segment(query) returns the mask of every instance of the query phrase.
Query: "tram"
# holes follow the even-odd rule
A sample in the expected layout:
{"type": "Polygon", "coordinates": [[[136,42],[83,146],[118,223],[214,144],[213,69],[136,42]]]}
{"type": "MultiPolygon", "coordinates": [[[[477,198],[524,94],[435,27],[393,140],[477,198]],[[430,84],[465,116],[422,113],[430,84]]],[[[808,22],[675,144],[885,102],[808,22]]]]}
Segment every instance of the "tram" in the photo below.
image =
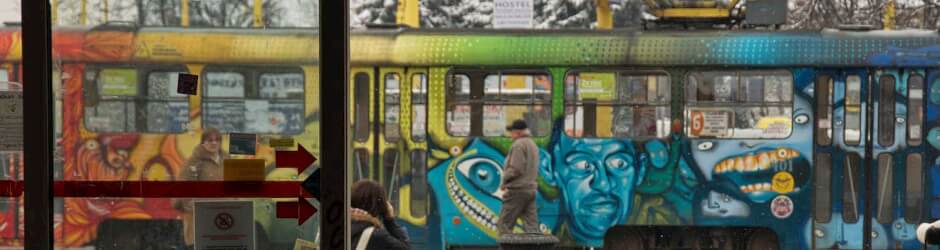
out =
{"type": "MultiPolygon", "coordinates": [[[[940,35],[935,31],[649,31],[568,31],[496,30],[478,31],[390,29],[355,31],[350,37],[349,127],[351,151],[348,168],[354,180],[373,179],[385,185],[415,249],[469,249],[496,247],[495,223],[501,203],[497,193],[504,156],[511,142],[502,128],[515,119],[526,120],[541,151],[537,200],[541,231],[559,236],[563,248],[616,248],[807,249],[826,248],[921,249],[913,233],[917,224],[940,218],[940,162],[940,35]]],[[[254,133],[263,138],[290,138],[319,154],[319,95],[319,77],[318,36],[314,30],[256,30],[101,27],[56,29],[53,35],[58,179],[75,181],[176,180],[205,128],[214,127],[226,133],[254,133]],[[200,75],[200,94],[186,97],[171,90],[173,76],[181,72],[200,75]]],[[[179,215],[168,198],[63,198],[59,204],[55,243],[63,247],[84,247],[103,237],[98,225],[113,220],[177,220],[179,215]]],[[[295,221],[272,218],[273,199],[257,199],[255,213],[271,246],[290,246],[299,235],[295,221]]],[[[19,83],[21,78],[21,33],[16,27],[0,29],[0,80],[19,83]]],[[[8,246],[22,243],[20,199],[9,199],[0,213],[0,236],[8,246]]],[[[260,144],[253,158],[266,159],[268,181],[299,179],[295,171],[274,168],[274,149],[260,144]]],[[[3,153],[2,170],[12,179],[25,167],[18,153],[3,153]]],[[[312,233],[317,220],[301,226],[312,233]]]]}

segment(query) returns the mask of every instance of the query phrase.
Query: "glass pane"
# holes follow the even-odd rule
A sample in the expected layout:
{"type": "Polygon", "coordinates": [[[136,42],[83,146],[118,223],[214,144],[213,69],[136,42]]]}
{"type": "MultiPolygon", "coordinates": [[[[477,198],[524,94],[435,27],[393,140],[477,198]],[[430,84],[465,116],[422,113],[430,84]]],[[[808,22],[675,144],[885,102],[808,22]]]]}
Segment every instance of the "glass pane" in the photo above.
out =
{"type": "Polygon", "coordinates": [[[446,118],[446,124],[448,133],[453,136],[470,136],[471,110],[471,105],[451,105],[447,111],[446,118]]]}
{"type": "Polygon", "coordinates": [[[773,73],[765,76],[764,81],[765,81],[764,92],[765,97],[764,101],[769,102],[791,102],[793,94],[792,77],[789,73],[773,73]]]}
{"type": "Polygon", "coordinates": [[[857,145],[860,143],[861,135],[861,80],[859,76],[853,75],[847,77],[846,81],[845,106],[844,110],[845,114],[845,122],[844,139],[846,144],[851,145],[857,145]]]}
{"type": "Polygon", "coordinates": [[[547,136],[550,132],[550,106],[546,105],[484,105],[483,122],[483,136],[502,136],[507,135],[505,127],[516,120],[524,120],[527,124],[532,135],[535,136],[547,136]]]}
{"type": "Polygon", "coordinates": [[[909,154],[906,160],[905,179],[904,206],[904,216],[907,223],[916,224],[921,223],[925,200],[924,199],[924,179],[923,158],[922,154],[916,153],[912,154],[909,154]]]}
{"type": "MultiPolygon", "coordinates": [[[[764,76],[743,76],[739,91],[738,92],[738,100],[742,102],[760,102],[764,101],[764,76]]],[[[775,98],[779,99],[779,97],[768,95],[767,97],[769,102],[770,100],[775,98]]]]}
{"type": "Polygon", "coordinates": [[[354,117],[353,127],[356,129],[353,131],[355,140],[362,142],[368,140],[370,133],[369,127],[370,121],[369,117],[370,103],[370,87],[369,76],[364,73],[357,73],[354,77],[354,92],[355,96],[354,117]]]}
{"type": "Polygon", "coordinates": [[[669,78],[664,75],[653,75],[633,74],[626,72],[617,74],[609,73],[582,72],[575,75],[570,75],[567,79],[573,81],[567,84],[566,95],[572,96],[577,95],[576,99],[572,97],[566,98],[565,129],[567,135],[575,137],[589,136],[604,137],[666,137],[670,131],[671,116],[669,104],[670,92],[669,78]]]}
{"type": "Polygon", "coordinates": [[[469,76],[465,75],[458,74],[450,76],[449,89],[449,95],[448,101],[466,100],[470,100],[470,80],[469,76]]]}
{"type": "Polygon", "coordinates": [[[242,98],[246,97],[245,88],[246,80],[243,74],[236,72],[209,72],[205,74],[204,80],[207,90],[205,95],[208,97],[227,97],[242,98]]]}
{"type": "Polygon", "coordinates": [[[501,75],[487,75],[484,79],[484,100],[497,100],[513,102],[550,101],[551,80],[547,75],[507,74],[501,75]]]}
{"type": "Polygon", "coordinates": [[[878,167],[876,179],[877,196],[875,202],[877,219],[880,223],[885,224],[891,223],[893,220],[893,209],[895,205],[893,197],[894,192],[893,183],[894,175],[892,157],[889,153],[883,153],[878,155],[878,167]]]}
{"type": "MultiPolygon", "coordinates": [[[[314,244],[317,233],[319,212],[301,226],[296,220],[277,218],[277,203],[296,199],[272,199],[271,182],[304,180],[308,174],[282,168],[273,168],[274,148],[266,144],[257,144],[254,154],[229,154],[230,133],[257,133],[261,142],[274,138],[289,138],[315,155],[319,154],[320,129],[319,102],[319,72],[316,57],[316,34],[310,29],[268,29],[318,19],[316,4],[309,0],[232,0],[190,1],[184,6],[178,1],[55,0],[48,3],[52,6],[53,76],[55,135],[54,170],[56,181],[67,181],[88,189],[71,188],[56,195],[74,196],[78,193],[91,194],[114,183],[135,187],[142,180],[160,187],[162,181],[198,181],[199,189],[177,188],[172,195],[161,197],[132,197],[140,192],[160,191],[150,186],[114,197],[59,197],[54,204],[55,247],[65,249],[195,249],[194,202],[225,200],[249,201],[254,213],[242,226],[253,229],[257,249],[292,249],[295,244],[314,244]],[[225,159],[266,159],[267,170],[262,171],[257,187],[221,188],[225,176],[222,164],[225,159]],[[193,96],[177,93],[178,76],[182,71],[198,75],[199,95],[193,96]],[[254,189],[264,190],[254,197],[221,197],[254,189]],[[198,192],[213,198],[189,198],[198,192]],[[191,26],[209,26],[203,30],[191,26]]],[[[22,202],[12,201],[0,205],[0,248],[16,247],[23,239],[22,202]]],[[[22,52],[5,53],[8,48],[22,48],[20,25],[8,25],[0,30],[0,72],[6,71],[10,81],[19,81],[17,64],[22,52]]],[[[22,170],[19,163],[0,153],[0,177],[6,169],[22,170]]],[[[7,21],[4,6],[0,3],[0,20],[7,21]]]]}
{"type": "Polygon", "coordinates": [[[833,83],[833,79],[827,75],[819,76],[815,84],[816,114],[816,142],[818,145],[825,146],[831,145],[832,139],[832,103],[833,95],[832,91],[833,83]]]}
{"type": "Polygon", "coordinates": [[[815,161],[814,186],[814,218],[817,223],[825,223],[829,222],[832,214],[831,208],[832,204],[832,187],[831,185],[832,161],[830,153],[818,153],[815,161]]]}
{"type": "Polygon", "coordinates": [[[390,73],[385,75],[385,83],[384,98],[385,102],[384,106],[385,108],[384,113],[385,117],[384,122],[384,132],[386,140],[390,142],[396,142],[401,137],[399,123],[400,109],[399,105],[400,87],[400,76],[394,73],[390,73]]]}
{"type": "Polygon", "coordinates": [[[260,90],[259,90],[261,98],[272,99],[282,99],[286,98],[297,99],[302,99],[304,95],[304,75],[301,73],[264,73],[260,75],[259,82],[260,90]]]}
{"type": "Polygon", "coordinates": [[[922,143],[924,120],[924,107],[923,103],[924,85],[924,80],[922,76],[918,75],[909,76],[908,85],[907,128],[907,139],[909,146],[918,146],[922,143]]]}
{"type": "Polygon", "coordinates": [[[147,131],[165,133],[179,133],[185,131],[189,123],[189,108],[188,95],[178,93],[175,87],[178,77],[181,72],[152,72],[148,75],[147,84],[147,109],[146,113],[147,117],[147,131]]]}
{"type": "Polygon", "coordinates": [[[413,150],[411,153],[411,184],[410,182],[411,190],[410,199],[411,215],[415,217],[422,217],[426,215],[428,210],[428,191],[427,168],[427,155],[426,151],[420,150],[413,150]]]}
{"type": "Polygon", "coordinates": [[[843,221],[847,223],[853,223],[858,222],[859,216],[859,198],[861,183],[863,181],[861,178],[862,168],[860,156],[856,153],[849,153],[847,158],[843,161],[843,177],[842,181],[843,185],[842,203],[843,212],[842,210],[843,221]]]}
{"type": "Polygon", "coordinates": [[[880,89],[878,108],[878,140],[880,145],[885,146],[893,145],[895,129],[894,125],[896,120],[895,111],[895,90],[896,85],[894,76],[885,75],[880,77],[879,85],[880,89]]]}
{"type": "Polygon", "coordinates": [[[426,139],[427,113],[427,77],[423,74],[417,74],[412,76],[412,89],[411,87],[412,95],[412,121],[411,119],[412,126],[411,130],[412,132],[412,140],[418,142],[422,142],[426,139]]]}

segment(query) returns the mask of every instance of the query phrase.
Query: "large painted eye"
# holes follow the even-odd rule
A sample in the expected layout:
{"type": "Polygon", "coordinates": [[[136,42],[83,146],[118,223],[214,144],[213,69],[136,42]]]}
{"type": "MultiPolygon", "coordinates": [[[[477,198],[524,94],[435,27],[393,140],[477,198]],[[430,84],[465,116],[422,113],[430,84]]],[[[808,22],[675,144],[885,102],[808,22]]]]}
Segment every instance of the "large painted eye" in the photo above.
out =
{"type": "Polygon", "coordinates": [[[573,166],[575,169],[582,170],[589,170],[591,167],[589,162],[585,160],[579,160],[576,162],[574,162],[573,166]]]}
{"type": "Polygon", "coordinates": [[[612,158],[607,161],[607,164],[610,168],[619,169],[625,168],[627,164],[625,160],[618,158],[612,158]]]}
{"type": "Polygon", "coordinates": [[[807,121],[808,123],[809,118],[807,115],[803,114],[796,116],[794,120],[797,124],[805,124],[807,121]]]}
{"type": "Polygon", "coordinates": [[[495,161],[491,159],[483,157],[478,157],[476,158],[467,159],[457,164],[457,170],[462,177],[478,189],[484,192],[492,194],[498,190],[500,184],[501,170],[500,165],[495,161]]]}
{"type": "Polygon", "coordinates": [[[714,145],[713,142],[701,142],[703,143],[699,143],[697,147],[698,147],[699,150],[706,151],[712,149],[714,145]]]}

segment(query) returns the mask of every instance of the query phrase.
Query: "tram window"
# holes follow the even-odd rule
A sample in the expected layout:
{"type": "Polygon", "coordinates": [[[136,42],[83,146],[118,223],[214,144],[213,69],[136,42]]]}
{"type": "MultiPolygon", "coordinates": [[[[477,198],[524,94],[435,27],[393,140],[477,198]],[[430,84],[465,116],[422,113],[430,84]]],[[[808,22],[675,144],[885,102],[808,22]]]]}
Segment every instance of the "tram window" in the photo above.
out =
{"type": "Polygon", "coordinates": [[[821,223],[826,223],[830,221],[831,217],[832,196],[831,193],[831,171],[832,161],[830,153],[817,153],[816,164],[814,178],[814,195],[815,199],[814,204],[814,217],[816,222],[821,223]]]}
{"type": "Polygon", "coordinates": [[[449,88],[448,95],[448,107],[446,115],[446,126],[449,134],[455,136],[469,136],[471,131],[471,116],[470,93],[470,78],[466,75],[458,74],[450,76],[448,83],[449,88]]]}
{"type": "Polygon", "coordinates": [[[917,75],[911,75],[908,80],[908,86],[907,129],[907,141],[910,146],[917,146],[922,143],[923,123],[924,120],[923,115],[923,108],[924,80],[923,76],[917,75]]]}
{"type": "Polygon", "coordinates": [[[152,72],[148,75],[147,82],[147,102],[146,125],[148,131],[168,133],[177,133],[185,131],[189,122],[189,108],[188,95],[177,93],[175,85],[181,72],[152,72]]]}
{"type": "Polygon", "coordinates": [[[879,84],[880,88],[878,109],[879,109],[878,115],[879,127],[878,138],[879,144],[883,146],[891,146],[894,142],[894,136],[895,129],[894,124],[896,119],[895,116],[895,78],[890,75],[884,75],[880,77],[879,84]]]}
{"type": "Polygon", "coordinates": [[[383,184],[386,188],[388,197],[387,200],[391,202],[394,207],[398,207],[398,197],[400,188],[402,185],[399,173],[401,170],[401,157],[397,148],[387,148],[383,153],[383,184]]]}
{"type": "Polygon", "coordinates": [[[354,149],[353,165],[352,174],[353,181],[357,181],[363,179],[369,179],[372,174],[372,170],[370,167],[370,156],[369,152],[365,149],[361,148],[354,149]]]}
{"type": "Polygon", "coordinates": [[[859,195],[861,183],[861,174],[862,170],[861,159],[858,154],[853,152],[848,154],[843,164],[843,177],[842,181],[843,185],[843,192],[842,197],[843,209],[842,214],[844,223],[854,223],[858,221],[858,215],[859,195]]]}
{"type": "Polygon", "coordinates": [[[425,150],[413,150],[411,153],[411,192],[410,196],[411,200],[410,207],[412,216],[417,217],[422,217],[426,214],[427,208],[427,202],[426,198],[428,193],[427,175],[427,155],[425,150]]]}
{"type": "Polygon", "coordinates": [[[817,78],[815,88],[817,102],[816,103],[817,126],[816,137],[816,143],[819,145],[826,146],[831,144],[832,140],[832,108],[833,92],[832,94],[833,78],[827,75],[822,75],[817,78]]]}
{"type": "Polygon", "coordinates": [[[883,224],[891,223],[893,220],[893,192],[893,160],[891,155],[887,153],[883,153],[878,155],[877,161],[878,165],[876,185],[877,191],[877,195],[875,204],[877,211],[877,220],[883,224]]]}
{"type": "Polygon", "coordinates": [[[412,139],[416,142],[423,142],[426,138],[427,114],[427,105],[428,101],[427,96],[428,92],[427,77],[425,74],[416,74],[412,76],[411,99],[412,109],[411,126],[412,139]]]}
{"type": "Polygon", "coordinates": [[[861,78],[856,75],[851,75],[846,78],[845,89],[844,109],[845,125],[844,136],[845,144],[850,145],[859,145],[861,137],[861,78]]]}
{"type": "Polygon", "coordinates": [[[669,77],[665,74],[630,72],[582,72],[570,74],[566,77],[565,130],[567,135],[573,137],[628,137],[665,138],[670,132],[670,84],[669,77]]]}
{"type": "Polygon", "coordinates": [[[207,70],[204,74],[203,122],[204,127],[211,127],[216,128],[223,132],[231,132],[293,135],[303,132],[304,108],[304,74],[300,72],[278,69],[228,68],[230,69],[207,70]]]}
{"type": "Polygon", "coordinates": [[[86,74],[86,79],[94,83],[95,98],[85,108],[85,125],[89,130],[97,132],[138,132],[136,117],[136,99],[139,89],[138,70],[129,68],[108,68],[97,70],[89,70],[86,74]]]}
{"type": "Polygon", "coordinates": [[[396,73],[390,73],[385,75],[384,116],[384,130],[385,137],[388,142],[396,142],[401,138],[399,125],[400,117],[400,76],[396,73]]]}
{"type": "Polygon", "coordinates": [[[695,138],[784,138],[789,136],[792,129],[792,77],[788,71],[744,71],[736,72],[717,71],[713,72],[693,72],[688,76],[689,92],[685,113],[688,121],[686,129],[688,136],[695,138]]]}
{"type": "Polygon", "coordinates": [[[911,224],[916,224],[921,222],[921,215],[923,212],[924,197],[923,156],[919,153],[908,154],[906,161],[906,173],[904,199],[904,212],[905,220],[911,224]]]}
{"type": "Polygon", "coordinates": [[[357,73],[354,77],[354,94],[355,98],[354,115],[354,119],[353,123],[354,129],[354,137],[356,141],[363,142],[368,140],[369,134],[369,89],[370,91],[369,82],[369,76],[365,73],[357,73]]]}
{"type": "Polygon", "coordinates": [[[484,77],[483,114],[483,136],[506,136],[505,127],[515,120],[525,120],[528,126],[532,136],[544,136],[550,134],[551,114],[551,108],[550,104],[551,98],[551,78],[545,74],[494,74],[484,77]]]}

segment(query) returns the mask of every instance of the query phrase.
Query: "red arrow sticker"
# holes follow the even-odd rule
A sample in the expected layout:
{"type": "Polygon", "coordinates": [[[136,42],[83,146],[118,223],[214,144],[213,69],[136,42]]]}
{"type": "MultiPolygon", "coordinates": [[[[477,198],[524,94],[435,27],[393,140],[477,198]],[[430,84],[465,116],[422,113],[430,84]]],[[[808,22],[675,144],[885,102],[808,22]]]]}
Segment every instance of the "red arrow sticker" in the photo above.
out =
{"type": "Polygon", "coordinates": [[[301,225],[312,216],[317,212],[317,209],[310,204],[305,198],[299,197],[297,202],[276,202],[276,218],[298,218],[298,225],[301,225]]]}
{"type": "Polygon", "coordinates": [[[305,149],[302,145],[298,145],[298,151],[276,151],[276,163],[277,167],[288,167],[297,168],[299,174],[301,173],[317,160],[314,156],[305,149]]]}

